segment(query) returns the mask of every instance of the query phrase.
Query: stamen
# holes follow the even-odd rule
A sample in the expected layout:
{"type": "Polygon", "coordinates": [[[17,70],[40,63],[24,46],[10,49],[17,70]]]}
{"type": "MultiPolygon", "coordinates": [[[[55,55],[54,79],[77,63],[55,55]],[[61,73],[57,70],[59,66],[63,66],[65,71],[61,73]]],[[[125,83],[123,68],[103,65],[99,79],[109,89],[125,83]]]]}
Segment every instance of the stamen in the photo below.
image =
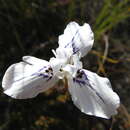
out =
{"type": "Polygon", "coordinates": [[[50,67],[49,66],[48,70],[52,71],[54,70],[50,67]]]}
{"type": "Polygon", "coordinates": [[[78,78],[82,78],[83,74],[84,74],[83,71],[82,72],[80,68],[78,71],[77,69],[77,73],[76,77],[78,78]]]}
{"type": "Polygon", "coordinates": [[[50,73],[49,72],[48,68],[47,70],[45,70],[46,73],[50,73]]]}
{"type": "Polygon", "coordinates": [[[60,69],[61,73],[63,70],[61,67],[60,69]]]}

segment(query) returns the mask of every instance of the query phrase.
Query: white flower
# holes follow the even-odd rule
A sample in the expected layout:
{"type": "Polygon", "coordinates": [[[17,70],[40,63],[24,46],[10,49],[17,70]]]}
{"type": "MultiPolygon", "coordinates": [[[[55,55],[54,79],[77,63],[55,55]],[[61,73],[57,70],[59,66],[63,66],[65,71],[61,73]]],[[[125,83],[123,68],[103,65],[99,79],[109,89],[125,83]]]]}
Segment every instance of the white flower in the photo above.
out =
{"type": "Polygon", "coordinates": [[[23,61],[12,65],[8,68],[3,78],[2,85],[5,94],[9,95],[13,98],[20,99],[32,98],[54,86],[59,80],[67,80],[68,84],[68,89],[72,97],[74,104],[83,112],[87,114],[109,119],[111,116],[116,114],[120,103],[120,100],[117,94],[113,91],[110,83],[108,79],[99,76],[95,73],[89,71],[82,68],[82,63],[80,60],[80,58],[87,54],[90,49],[91,49],[93,45],[94,39],[93,33],[89,25],[85,23],[83,26],[79,26],[76,22],[70,22],[67,26],[63,34],[59,36],[59,46],[55,51],[53,50],[55,57],[51,58],[49,62],[44,60],[39,59],[31,56],[24,56],[23,61]]]}

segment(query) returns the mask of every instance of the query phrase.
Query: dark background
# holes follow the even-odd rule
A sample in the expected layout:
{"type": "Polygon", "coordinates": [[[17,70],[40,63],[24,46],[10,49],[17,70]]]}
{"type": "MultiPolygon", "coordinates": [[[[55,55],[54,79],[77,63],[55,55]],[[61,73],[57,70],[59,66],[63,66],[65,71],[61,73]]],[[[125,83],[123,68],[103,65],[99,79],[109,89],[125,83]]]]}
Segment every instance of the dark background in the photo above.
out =
{"type": "Polygon", "coordinates": [[[24,100],[19,100],[13,99],[3,94],[2,86],[0,89],[0,130],[108,130],[111,126],[113,130],[129,130],[130,128],[130,78],[130,4],[129,0],[0,0],[0,84],[5,71],[12,64],[20,61],[23,55],[30,55],[47,60],[53,56],[51,49],[58,47],[58,36],[63,33],[65,26],[71,21],[77,21],[81,25],[85,22],[90,24],[95,35],[95,41],[93,49],[82,60],[84,64],[84,68],[97,73],[103,76],[107,76],[111,81],[114,91],[116,91],[120,97],[121,101],[121,106],[118,111],[118,115],[114,116],[111,120],[107,120],[86,115],[80,112],[73,104],[70,95],[66,92],[61,92],[54,90],[50,90],[44,93],[39,94],[36,98],[24,100]]]}

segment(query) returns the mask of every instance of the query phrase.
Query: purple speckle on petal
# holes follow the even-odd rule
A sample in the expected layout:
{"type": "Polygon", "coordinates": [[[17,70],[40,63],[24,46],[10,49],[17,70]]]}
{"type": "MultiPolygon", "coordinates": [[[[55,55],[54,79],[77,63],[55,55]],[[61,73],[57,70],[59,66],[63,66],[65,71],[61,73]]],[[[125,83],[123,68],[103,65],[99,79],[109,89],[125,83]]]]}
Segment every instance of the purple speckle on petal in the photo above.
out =
{"type": "Polygon", "coordinates": [[[91,85],[87,75],[83,70],[79,70],[78,69],[76,78],[73,78],[73,80],[76,84],[77,83],[82,87],[87,87],[97,95],[97,97],[99,97],[102,102],[105,103],[105,102],[100,94],[101,93],[98,93],[96,89],[91,85]]]}
{"type": "Polygon", "coordinates": [[[79,84],[85,85],[87,83],[83,80],[81,80],[79,79],[73,78],[73,81],[79,84]]]}

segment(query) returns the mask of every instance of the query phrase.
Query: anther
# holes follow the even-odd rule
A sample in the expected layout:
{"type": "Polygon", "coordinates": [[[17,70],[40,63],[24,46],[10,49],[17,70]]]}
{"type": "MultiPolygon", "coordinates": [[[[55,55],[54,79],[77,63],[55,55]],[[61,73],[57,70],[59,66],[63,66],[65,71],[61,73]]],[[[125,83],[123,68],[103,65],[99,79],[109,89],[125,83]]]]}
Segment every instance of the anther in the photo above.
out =
{"type": "Polygon", "coordinates": [[[46,73],[50,73],[49,72],[48,68],[47,70],[45,70],[46,73]]]}
{"type": "Polygon", "coordinates": [[[48,70],[53,71],[51,67],[49,67],[48,70]]]}
{"type": "Polygon", "coordinates": [[[77,72],[78,75],[80,73],[80,69],[78,69],[77,72]]]}
{"type": "Polygon", "coordinates": [[[62,72],[63,71],[60,67],[60,71],[62,72]]]}
{"type": "Polygon", "coordinates": [[[77,69],[77,78],[82,78],[83,74],[83,70],[82,72],[80,68],[78,71],[77,69]]]}
{"type": "Polygon", "coordinates": [[[80,73],[76,76],[79,78],[82,78],[82,75],[84,74],[80,73]]]}

